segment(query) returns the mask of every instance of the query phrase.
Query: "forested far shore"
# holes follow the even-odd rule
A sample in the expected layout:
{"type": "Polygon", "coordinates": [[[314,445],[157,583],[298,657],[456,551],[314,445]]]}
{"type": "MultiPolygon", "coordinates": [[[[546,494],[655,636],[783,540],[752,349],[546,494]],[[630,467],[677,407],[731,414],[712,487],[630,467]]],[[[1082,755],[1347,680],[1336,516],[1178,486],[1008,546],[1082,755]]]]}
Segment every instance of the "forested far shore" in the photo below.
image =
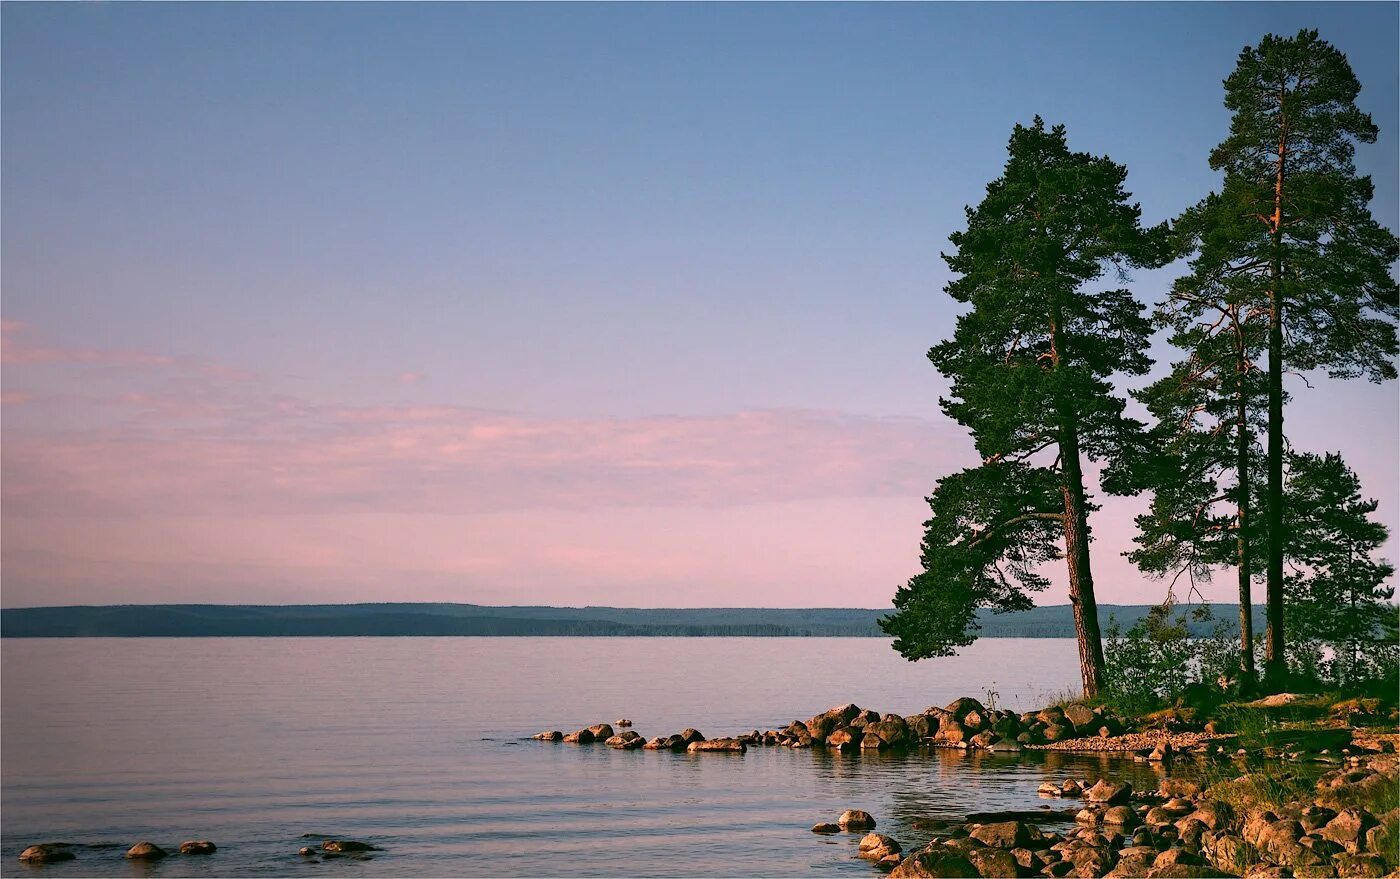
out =
{"type": "MultiPolygon", "coordinates": [[[[0,609],[0,636],[7,638],[62,637],[260,637],[283,636],[579,636],[722,637],[887,637],[877,622],[890,611],[883,609],[845,608],[778,609],[774,608],[703,608],[663,609],[596,607],[501,606],[421,603],[341,605],[137,605],[18,608],[0,609]]],[[[1072,638],[1076,634],[1070,605],[1056,605],[998,614],[983,609],[977,616],[983,638],[1072,638]]],[[[1191,634],[1207,638],[1220,622],[1238,619],[1237,605],[1211,605],[1211,620],[1190,620],[1191,634]]],[[[1100,611],[1126,628],[1145,618],[1152,605],[1103,605],[1100,611]]],[[[1264,607],[1254,606],[1254,617],[1262,619],[1264,607]]]]}

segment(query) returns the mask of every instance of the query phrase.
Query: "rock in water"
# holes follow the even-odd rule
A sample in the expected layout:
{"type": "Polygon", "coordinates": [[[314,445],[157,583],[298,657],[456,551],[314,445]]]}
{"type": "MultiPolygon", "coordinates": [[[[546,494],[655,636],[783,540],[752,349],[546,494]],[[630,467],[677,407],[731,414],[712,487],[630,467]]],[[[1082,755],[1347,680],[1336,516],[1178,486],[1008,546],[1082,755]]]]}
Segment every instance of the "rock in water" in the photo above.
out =
{"type": "Polygon", "coordinates": [[[1132,786],[1127,782],[1117,783],[1101,779],[1095,785],[1084,792],[1084,798],[1090,802],[1111,804],[1115,805],[1128,802],[1132,794],[1132,786]]]}
{"type": "Polygon", "coordinates": [[[859,841],[857,857],[874,861],[879,861],[892,854],[899,854],[902,850],[901,844],[897,840],[879,833],[869,833],[859,841]]]}
{"type": "Polygon", "coordinates": [[[611,725],[606,723],[601,723],[589,727],[588,730],[592,735],[595,741],[603,741],[613,736],[614,731],[611,725]]]}
{"type": "Polygon", "coordinates": [[[973,877],[981,875],[971,862],[955,850],[931,844],[906,858],[888,875],[897,879],[901,877],[912,877],[912,879],[944,879],[944,877],[973,877]]]}
{"type": "Polygon", "coordinates": [[[1030,828],[1019,820],[984,824],[971,831],[970,836],[987,846],[1009,849],[1026,847],[1034,840],[1030,828]]]}
{"type": "Polygon", "coordinates": [[[19,854],[19,860],[28,863],[48,863],[75,859],[74,853],[68,850],[68,845],[61,843],[47,843],[28,846],[19,854]]]}
{"type": "Polygon", "coordinates": [[[691,753],[710,752],[733,753],[743,753],[747,750],[744,743],[732,738],[717,739],[691,742],[687,747],[687,751],[691,753]]]}
{"type": "Polygon", "coordinates": [[[374,851],[381,850],[377,847],[357,840],[328,840],[321,845],[324,851],[342,853],[374,851]]]}
{"type": "Polygon", "coordinates": [[[125,857],[129,859],[152,860],[164,858],[168,856],[167,852],[149,841],[143,841],[134,845],[125,853],[125,857]]]}
{"type": "Polygon", "coordinates": [[[563,737],[563,741],[567,743],[587,744],[592,743],[595,739],[593,732],[589,729],[582,729],[563,737]]]}
{"type": "Polygon", "coordinates": [[[186,855],[206,855],[213,854],[217,849],[216,845],[211,841],[205,840],[193,840],[183,842],[179,848],[180,853],[186,855]]]}
{"type": "Polygon", "coordinates": [[[842,829],[850,831],[857,830],[873,830],[876,826],[876,820],[867,812],[856,809],[848,809],[842,813],[837,822],[842,829]]]}
{"type": "Polygon", "coordinates": [[[537,740],[557,742],[562,741],[565,737],[563,733],[557,730],[553,731],[540,732],[532,737],[537,740]]]}
{"type": "Polygon", "coordinates": [[[622,728],[629,727],[633,726],[633,722],[629,719],[624,718],[616,721],[615,726],[622,728]]]}
{"type": "Polygon", "coordinates": [[[820,834],[832,834],[840,832],[841,828],[838,824],[832,823],[817,823],[812,828],[812,832],[820,834]]]}

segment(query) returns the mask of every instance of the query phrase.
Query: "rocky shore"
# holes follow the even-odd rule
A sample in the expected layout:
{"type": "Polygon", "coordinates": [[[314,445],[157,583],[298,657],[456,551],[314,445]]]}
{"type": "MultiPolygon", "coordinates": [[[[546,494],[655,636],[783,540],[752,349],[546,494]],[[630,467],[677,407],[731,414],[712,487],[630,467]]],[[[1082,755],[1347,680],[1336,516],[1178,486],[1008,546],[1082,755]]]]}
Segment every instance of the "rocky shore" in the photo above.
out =
{"type": "MultiPolygon", "coordinates": [[[[617,736],[607,723],[566,734],[551,730],[534,738],[582,744],[597,740],[615,748],[742,753],[750,746],[827,749],[858,753],[922,747],[949,748],[1011,754],[1038,750],[1131,754],[1135,760],[1159,764],[1165,777],[1156,789],[1138,792],[1126,780],[1065,778],[1040,784],[1039,797],[1083,801],[1077,809],[1045,816],[1072,829],[1043,829],[1022,812],[948,824],[911,851],[890,835],[875,832],[876,817],[856,808],[810,827],[815,834],[863,833],[853,854],[898,877],[1250,877],[1256,879],[1323,877],[1400,877],[1400,775],[1397,771],[1395,734],[1340,725],[1279,725],[1244,749],[1239,735],[1189,711],[1170,710],[1141,718],[1126,718],[1100,707],[1074,703],[1021,713],[998,709],[968,697],[909,716],[883,714],[848,703],[782,727],[710,740],[696,730],[645,740],[636,734],[617,736]],[[1288,767],[1298,763],[1318,766],[1305,783],[1288,767]],[[1339,767],[1315,777],[1329,763],[1339,767]]],[[[1274,697],[1244,706],[1262,710],[1288,705],[1291,697],[1274,697]]]]}

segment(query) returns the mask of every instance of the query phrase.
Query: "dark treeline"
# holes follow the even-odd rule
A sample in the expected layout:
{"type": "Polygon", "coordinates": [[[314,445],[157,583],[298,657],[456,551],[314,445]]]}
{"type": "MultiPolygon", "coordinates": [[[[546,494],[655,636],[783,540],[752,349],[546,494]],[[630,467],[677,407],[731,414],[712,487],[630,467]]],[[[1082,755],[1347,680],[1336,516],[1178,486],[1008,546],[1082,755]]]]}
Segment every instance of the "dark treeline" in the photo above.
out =
{"type": "MultiPolygon", "coordinates": [[[[498,607],[464,604],[362,604],[350,605],[256,606],[220,605],[142,605],[23,608],[0,610],[0,634],[7,638],[34,637],[282,637],[305,636],[506,636],[887,637],[878,624],[882,610],[853,608],[779,609],[743,608],[648,609],[598,607],[570,608],[536,606],[498,607]]],[[[1070,607],[1062,604],[1002,615],[979,614],[985,637],[1069,638],[1076,634],[1070,607]]],[[[1133,625],[1147,617],[1150,606],[1109,606],[1101,610],[1123,625],[1133,625]]],[[[1200,638],[1213,633],[1208,622],[1196,622],[1191,631],[1200,638]]],[[[1221,606],[1215,612],[1232,616],[1237,610],[1221,606]]],[[[1255,616],[1262,619],[1263,607],[1254,607],[1255,616]]]]}

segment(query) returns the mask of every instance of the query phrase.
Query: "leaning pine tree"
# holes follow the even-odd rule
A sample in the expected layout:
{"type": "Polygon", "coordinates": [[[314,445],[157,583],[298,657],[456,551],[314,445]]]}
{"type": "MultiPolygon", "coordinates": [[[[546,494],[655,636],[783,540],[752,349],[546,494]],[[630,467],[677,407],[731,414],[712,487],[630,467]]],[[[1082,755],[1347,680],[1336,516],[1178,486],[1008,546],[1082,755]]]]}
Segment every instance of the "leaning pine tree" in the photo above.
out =
{"type": "Polygon", "coordinates": [[[1083,461],[1110,459],[1139,432],[1107,379],[1114,373],[1146,373],[1150,323],[1127,289],[1101,289],[1097,283],[1111,267],[1120,282],[1126,282],[1126,267],[1158,264],[1158,236],[1140,227],[1140,211],[1123,188],[1127,170],[1107,158],[1068,150],[1063,125],[1047,129],[1038,116],[1030,127],[1015,127],[1003,176],[989,184],[984,202],[967,212],[967,230],[950,236],[956,252],[943,258],[960,277],[945,288],[953,299],[972,308],[958,319],[954,337],[929,351],[931,362],[952,381],[951,398],[940,401],[946,414],[970,429],[983,464],[940,480],[929,500],[932,513],[923,542],[923,570],[896,593],[895,613],[880,622],[899,652],[911,659],[947,654],[975,639],[975,611],[1030,608],[1030,594],[1049,586],[1040,566],[1062,556],[1066,560],[1085,695],[1097,695],[1102,685],[1103,655],[1089,554],[1091,502],[1084,482],[1083,461]]]}
{"type": "Polygon", "coordinates": [[[1267,312],[1267,433],[1265,509],[1267,623],[1265,677],[1276,684],[1285,670],[1284,620],[1285,492],[1284,481],[1283,372],[1324,368],[1334,378],[1365,376],[1375,381],[1395,378],[1397,285],[1390,270],[1398,255],[1396,236],[1373,220],[1369,207],[1374,188],[1369,177],[1358,175],[1353,160],[1356,143],[1373,143],[1378,132],[1370,117],[1354,104],[1361,88],[1344,54],[1306,29],[1290,39],[1271,35],[1242,51],[1235,70],[1225,82],[1225,106],[1233,112],[1229,135],[1210,155],[1211,168],[1225,172],[1217,210],[1208,218],[1216,224],[1202,233],[1231,245],[1221,256],[1257,268],[1263,277],[1259,306],[1267,312]]]}

